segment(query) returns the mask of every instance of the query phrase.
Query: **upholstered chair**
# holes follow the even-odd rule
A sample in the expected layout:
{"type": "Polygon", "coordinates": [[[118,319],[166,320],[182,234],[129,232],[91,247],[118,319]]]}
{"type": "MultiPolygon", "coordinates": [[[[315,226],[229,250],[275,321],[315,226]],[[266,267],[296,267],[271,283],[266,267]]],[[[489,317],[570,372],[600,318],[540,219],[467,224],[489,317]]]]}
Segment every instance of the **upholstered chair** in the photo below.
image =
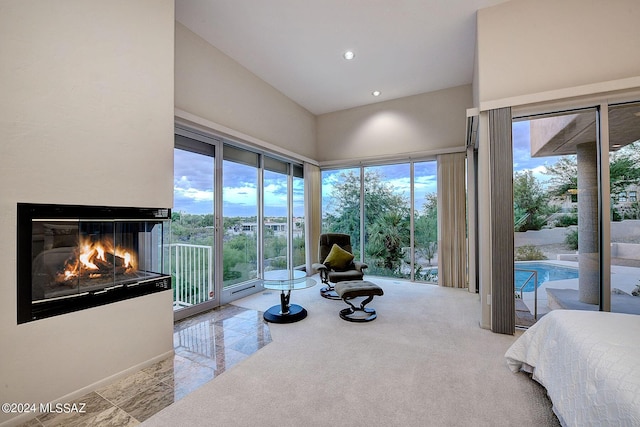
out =
{"type": "Polygon", "coordinates": [[[340,299],[334,289],[334,284],[339,282],[346,281],[363,280],[364,273],[363,270],[367,268],[367,264],[354,260],[353,251],[349,234],[335,233],[328,233],[320,235],[319,246],[319,262],[313,264],[313,268],[318,271],[322,282],[325,286],[320,289],[320,292],[323,297],[331,299],[340,299]]]}

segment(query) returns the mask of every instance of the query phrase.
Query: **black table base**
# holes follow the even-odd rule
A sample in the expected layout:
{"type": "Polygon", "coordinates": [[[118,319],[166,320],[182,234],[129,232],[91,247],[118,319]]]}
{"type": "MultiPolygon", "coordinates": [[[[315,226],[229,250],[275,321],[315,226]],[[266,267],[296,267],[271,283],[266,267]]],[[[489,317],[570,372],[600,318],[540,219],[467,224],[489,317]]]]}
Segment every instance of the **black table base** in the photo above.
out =
{"type": "Polygon", "coordinates": [[[281,305],[277,305],[270,308],[264,313],[264,320],[274,323],[291,323],[299,321],[307,317],[307,310],[300,306],[295,304],[288,305],[288,312],[283,314],[281,305]]]}

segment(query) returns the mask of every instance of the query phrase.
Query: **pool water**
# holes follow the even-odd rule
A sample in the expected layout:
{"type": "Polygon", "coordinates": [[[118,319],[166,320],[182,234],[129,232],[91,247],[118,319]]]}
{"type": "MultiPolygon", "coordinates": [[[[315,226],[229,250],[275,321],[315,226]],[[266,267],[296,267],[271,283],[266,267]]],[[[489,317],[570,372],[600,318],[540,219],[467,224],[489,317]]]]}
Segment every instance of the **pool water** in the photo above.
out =
{"type": "MultiPolygon", "coordinates": [[[[578,269],[544,262],[515,262],[515,290],[519,291],[523,283],[531,276],[531,272],[527,271],[520,271],[519,269],[533,270],[537,271],[538,277],[538,286],[546,282],[551,281],[567,279],[578,278],[578,269]]],[[[523,290],[525,292],[534,292],[534,281],[532,278],[526,285],[523,290]]]]}

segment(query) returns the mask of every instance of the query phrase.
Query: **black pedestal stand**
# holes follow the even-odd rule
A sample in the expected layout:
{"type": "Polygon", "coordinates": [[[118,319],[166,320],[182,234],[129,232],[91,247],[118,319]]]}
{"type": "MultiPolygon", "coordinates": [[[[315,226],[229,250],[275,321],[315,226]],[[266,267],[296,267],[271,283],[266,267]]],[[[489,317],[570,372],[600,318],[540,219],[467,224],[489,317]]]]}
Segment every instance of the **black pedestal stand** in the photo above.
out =
{"type": "Polygon", "coordinates": [[[286,293],[281,290],[281,304],[269,308],[264,314],[264,320],[274,323],[294,323],[307,317],[307,310],[298,305],[289,303],[291,290],[286,293]]]}

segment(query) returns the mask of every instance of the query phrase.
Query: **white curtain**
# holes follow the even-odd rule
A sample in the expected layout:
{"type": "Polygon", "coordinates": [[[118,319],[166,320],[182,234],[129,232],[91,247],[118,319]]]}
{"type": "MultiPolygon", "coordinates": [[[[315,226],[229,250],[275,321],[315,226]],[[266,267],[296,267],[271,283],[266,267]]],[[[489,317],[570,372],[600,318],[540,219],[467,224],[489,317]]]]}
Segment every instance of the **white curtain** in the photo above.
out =
{"type": "Polygon", "coordinates": [[[437,157],[438,215],[438,283],[444,287],[467,288],[467,253],[466,230],[466,186],[465,159],[467,155],[463,152],[439,155],[437,157]]]}
{"type": "Polygon", "coordinates": [[[312,264],[318,262],[319,238],[321,231],[321,174],[319,166],[304,162],[304,182],[305,190],[304,194],[305,200],[304,204],[305,208],[305,242],[306,270],[308,275],[312,275],[316,272],[312,270],[312,264]]]}

